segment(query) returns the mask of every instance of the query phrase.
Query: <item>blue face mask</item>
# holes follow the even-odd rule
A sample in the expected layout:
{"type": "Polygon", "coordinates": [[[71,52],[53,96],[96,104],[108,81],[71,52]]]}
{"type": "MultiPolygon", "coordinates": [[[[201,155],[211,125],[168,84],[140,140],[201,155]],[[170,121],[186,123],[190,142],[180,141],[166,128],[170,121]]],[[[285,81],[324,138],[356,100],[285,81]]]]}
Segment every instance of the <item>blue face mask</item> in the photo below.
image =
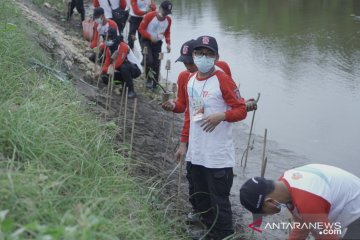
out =
{"type": "Polygon", "coordinates": [[[194,56],[194,62],[198,69],[201,73],[206,73],[210,71],[214,66],[215,60],[215,58],[207,57],[208,56],[197,57],[199,56],[194,56]]]}
{"type": "Polygon", "coordinates": [[[114,40],[110,40],[106,41],[106,46],[113,46],[114,44],[114,40]]]}
{"type": "Polygon", "coordinates": [[[276,206],[280,211],[282,208],[287,209],[288,207],[288,205],[283,203],[277,202],[279,201],[274,200],[276,203],[275,207],[276,206]]]}

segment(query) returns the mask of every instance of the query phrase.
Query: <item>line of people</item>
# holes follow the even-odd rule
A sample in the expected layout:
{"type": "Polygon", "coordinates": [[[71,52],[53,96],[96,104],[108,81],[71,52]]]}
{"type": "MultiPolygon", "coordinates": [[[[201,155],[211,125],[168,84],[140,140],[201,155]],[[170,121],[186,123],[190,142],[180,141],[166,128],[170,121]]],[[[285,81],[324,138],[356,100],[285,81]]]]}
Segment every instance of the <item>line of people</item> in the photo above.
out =
{"type": "Polygon", "coordinates": [[[147,76],[146,83],[147,88],[155,91],[157,87],[160,69],[160,61],[159,56],[162,50],[163,41],[165,41],[167,51],[171,52],[170,41],[171,18],[169,15],[172,11],[172,3],[167,0],[163,1],[157,10],[153,0],[132,0],[126,4],[126,2],[117,0],[93,0],[94,10],[93,18],[95,23],[93,29],[94,34],[90,43],[90,48],[94,50],[93,54],[88,58],[98,64],[102,62],[102,58],[105,57],[105,61],[101,73],[96,73],[96,77],[101,74],[104,83],[107,83],[110,75],[115,71],[115,80],[126,82],[129,89],[128,97],[133,98],[137,96],[133,84],[133,79],[138,77],[143,71],[142,65],[144,64],[144,60],[139,64],[133,53],[134,43],[136,39],[136,31],[138,31],[138,37],[141,48],[147,47],[145,76],[147,76]],[[125,24],[128,18],[124,21],[119,22],[114,15],[114,9],[119,8],[126,12],[129,11],[129,26],[128,44],[124,40],[124,36],[123,32],[125,24]],[[115,49],[119,53],[116,59],[111,59],[110,54],[114,54],[111,49],[115,49]],[[122,64],[131,63],[132,67],[122,67],[122,64]],[[114,33],[116,31],[117,36],[108,33],[114,33]],[[121,41],[113,41],[115,38],[121,41]],[[108,54],[103,54],[106,52],[111,52],[108,54]],[[113,67],[108,67],[111,65],[116,65],[113,67]]]}

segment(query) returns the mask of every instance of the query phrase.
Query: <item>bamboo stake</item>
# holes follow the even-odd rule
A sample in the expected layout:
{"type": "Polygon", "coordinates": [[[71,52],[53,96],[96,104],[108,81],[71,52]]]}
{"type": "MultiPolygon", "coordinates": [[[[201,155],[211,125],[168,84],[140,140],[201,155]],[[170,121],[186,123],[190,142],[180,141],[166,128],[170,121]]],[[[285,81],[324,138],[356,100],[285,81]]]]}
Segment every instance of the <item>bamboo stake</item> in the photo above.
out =
{"type": "MultiPolygon", "coordinates": [[[[104,52],[100,68],[100,70],[101,71],[103,67],[106,56],[106,54],[107,48],[105,44],[104,52]]],[[[101,72],[100,72],[98,78],[97,81],[97,83],[96,87],[99,88],[99,85],[101,77],[101,72]]],[[[108,32],[106,35],[105,42],[107,42],[108,38],[108,32]]],[[[98,104],[98,98],[99,94],[97,94],[96,104],[97,102],[98,104]]],[[[97,59],[95,62],[95,66],[97,63],[97,59]]],[[[96,74],[96,69],[95,72],[96,74]]]]}
{"type": "Polygon", "coordinates": [[[159,79],[156,79],[158,83],[160,83],[161,77],[160,71],[161,69],[161,63],[163,59],[164,55],[164,53],[160,52],[159,54],[159,58],[158,59],[160,60],[159,63],[158,78],[159,79]]]}
{"type": "Polygon", "coordinates": [[[264,139],[264,143],[262,157],[261,175],[261,177],[264,177],[267,161],[266,151],[267,135],[267,129],[265,129],[264,139]]]}
{"type": "Polygon", "coordinates": [[[166,75],[165,89],[168,90],[168,75],[171,68],[171,62],[168,58],[167,62],[166,60],[166,64],[165,68],[167,72],[166,75]]]}
{"type": "Polygon", "coordinates": [[[131,159],[133,144],[134,136],[135,120],[136,115],[137,103],[137,98],[135,98],[134,107],[133,113],[132,124],[131,136],[130,147],[130,151],[129,156],[131,159]]]}
{"type": "MultiPolygon", "coordinates": [[[[110,95],[109,97],[109,92],[107,93],[106,110],[110,111],[111,109],[112,96],[114,83],[115,70],[115,63],[118,56],[118,51],[116,50],[112,55],[111,57],[112,65],[113,68],[112,77],[110,81],[110,88],[108,86],[108,91],[110,90],[110,95]]],[[[106,112],[107,114],[107,111],[106,112]]],[[[106,121],[106,118],[105,119],[106,121]]]]}
{"type": "MultiPolygon", "coordinates": [[[[176,114],[172,113],[172,118],[170,126],[169,133],[167,140],[165,151],[165,152],[164,156],[163,161],[165,167],[166,154],[167,156],[168,149],[170,142],[170,140],[172,136],[174,127],[173,128],[174,123],[174,119],[175,115],[176,114]]],[[[163,125],[164,123],[164,117],[163,119],[163,125]]]]}
{"type": "Polygon", "coordinates": [[[144,79],[145,77],[144,92],[146,89],[146,82],[148,77],[147,72],[147,63],[148,47],[146,46],[144,46],[143,51],[144,67],[144,79]]]}
{"type": "Polygon", "coordinates": [[[114,73],[112,73],[110,77],[110,79],[108,83],[106,95],[105,111],[105,122],[107,119],[108,109],[109,93],[110,89],[110,85],[112,84],[114,73]]]}
{"type": "Polygon", "coordinates": [[[97,73],[97,65],[99,54],[100,48],[99,50],[100,39],[100,35],[98,32],[98,35],[96,49],[95,63],[94,72],[97,73]]]}
{"type": "Polygon", "coordinates": [[[124,116],[124,120],[123,135],[123,141],[125,145],[126,141],[126,139],[125,141],[126,135],[126,123],[127,113],[127,109],[128,97],[127,99],[128,91],[128,87],[126,88],[125,103],[124,116]]]}
{"type": "MultiPolygon", "coordinates": [[[[247,146],[245,155],[244,169],[246,168],[248,155],[249,149],[251,138],[252,132],[255,116],[256,110],[254,110],[253,113],[251,125],[250,130],[247,146]]],[[[260,97],[260,93],[258,93],[258,96],[256,100],[255,99],[256,104],[258,102],[260,97]]],[[[242,160],[241,162],[241,167],[242,165],[242,160]]]]}
{"type": "Polygon", "coordinates": [[[122,110],[124,96],[126,87],[126,81],[123,86],[121,98],[120,107],[119,114],[118,119],[119,117],[119,124],[121,122],[120,119],[121,114],[122,110]]]}
{"type": "Polygon", "coordinates": [[[177,185],[178,183],[177,194],[177,201],[176,206],[177,204],[176,211],[176,216],[179,217],[180,201],[181,184],[182,179],[183,165],[183,160],[181,157],[180,162],[180,166],[178,178],[178,182],[177,185]]]}

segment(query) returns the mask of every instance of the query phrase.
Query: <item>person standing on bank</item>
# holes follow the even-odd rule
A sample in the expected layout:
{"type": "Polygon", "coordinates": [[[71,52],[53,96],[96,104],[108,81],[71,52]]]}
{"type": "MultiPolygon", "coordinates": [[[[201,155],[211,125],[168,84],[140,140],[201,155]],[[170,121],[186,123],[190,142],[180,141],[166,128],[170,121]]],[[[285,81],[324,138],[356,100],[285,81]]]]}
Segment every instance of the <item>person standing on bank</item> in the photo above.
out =
{"type": "Polygon", "coordinates": [[[145,70],[148,77],[148,73],[151,68],[155,72],[152,80],[151,78],[146,79],[146,87],[150,89],[156,89],[156,87],[160,69],[160,64],[159,55],[160,51],[161,53],[163,40],[165,37],[167,52],[170,52],[170,32],[172,20],[168,15],[171,14],[172,8],[172,2],[166,0],[161,3],[158,11],[154,11],[146,14],[139,27],[139,31],[142,39],[142,46],[148,48],[147,61],[147,65],[145,70]]]}
{"type": "Polygon", "coordinates": [[[215,63],[218,58],[218,47],[216,39],[210,36],[201,36],[196,40],[193,53],[193,59],[198,71],[191,75],[187,83],[186,102],[176,100],[174,112],[184,112],[188,107],[190,119],[189,145],[186,156],[186,160],[192,163],[191,175],[194,186],[194,198],[196,207],[201,214],[203,221],[210,230],[211,227],[210,236],[213,239],[222,239],[233,234],[234,232],[232,224],[232,214],[229,196],[233,181],[233,173],[232,169],[235,165],[235,150],[232,137],[232,122],[236,122],[245,119],[247,114],[245,102],[232,78],[223,72],[215,68],[215,63]]]}
{"type": "Polygon", "coordinates": [[[341,239],[336,229],[343,233],[346,227],[347,231],[342,239],[360,239],[360,179],[352,174],[340,168],[322,164],[310,164],[286,171],[277,181],[268,180],[261,177],[255,177],[248,180],[244,183],[240,189],[240,202],[246,209],[253,213],[254,221],[254,226],[260,227],[262,220],[262,216],[279,213],[282,208],[288,209],[292,213],[294,221],[293,228],[288,239],[293,240],[299,240],[306,239],[310,232],[313,234],[316,239],[341,239]],[[307,226],[312,226],[309,224],[322,226],[326,229],[315,229],[307,226]]]}
{"type": "Polygon", "coordinates": [[[100,7],[104,9],[104,14],[106,19],[112,20],[117,23],[119,32],[122,34],[127,18],[128,20],[129,13],[126,0],[93,0],[93,5],[95,8],[100,7]],[[123,13],[121,19],[117,19],[113,14],[113,10],[115,10],[118,9],[123,13]]]}
{"type": "Polygon", "coordinates": [[[74,10],[75,7],[79,14],[80,13],[81,18],[81,22],[83,22],[85,19],[85,10],[83,0],[71,0],[68,2],[69,6],[67,18],[67,21],[70,21],[72,17],[74,10]]]}
{"type": "Polygon", "coordinates": [[[123,40],[122,36],[117,36],[115,29],[110,29],[108,33],[108,40],[106,43],[106,53],[104,65],[102,71],[103,74],[107,74],[108,80],[110,75],[114,74],[114,80],[120,80],[126,83],[126,87],[128,88],[128,95],[127,97],[131,99],[136,97],[136,93],[134,89],[133,79],[139,77],[142,71],[142,67],[139,61],[134,54],[130,48],[123,40]],[[110,58],[116,50],[118,51],[117,56],[114,61],[110,58]]]}
{"type": "MultiPolygon", "coordinates": [[[[156,11],[156,6],[154,2],[154,0],[131,0],[130,3],[130,11],[129,15],[130,15],[129,23],[130,27],[129,28],[128,43],[131,49],[133,49],[134,45],[134,41],[136,40],[136,33],[138,30],[140,24],[145,14],[152,11],[156,11]]],[[[138,33],[138,37],[140,45],[141,45],[141,41],[139,31],[138,33]]]]}

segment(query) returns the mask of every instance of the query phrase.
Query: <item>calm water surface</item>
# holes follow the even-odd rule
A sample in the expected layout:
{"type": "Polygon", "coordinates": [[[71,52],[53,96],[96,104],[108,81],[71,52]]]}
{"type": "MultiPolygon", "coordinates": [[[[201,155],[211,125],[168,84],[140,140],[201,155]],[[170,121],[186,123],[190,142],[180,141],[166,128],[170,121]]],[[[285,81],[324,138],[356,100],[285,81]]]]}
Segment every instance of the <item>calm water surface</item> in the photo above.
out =
{"type": "MultiPolygon", "coordinates": [[[[279,145],[285,151],[292,151],[311,162],[326,163],[341,167],[360,176],[360,19],[360,1],[342,0],[313,1],[309,0],[290,1],[272,0],[186,0],[174,1],[172,35],[172,52],[164,57],[172,60],[172,69],[169,76],[172,81],[176,81],[178,73],[184,69],[183,64],[173,62],[178,57],[181,45],[187,40],[203,35],[211,35],[218,39],[220,58],[229,63],[235,81],[241,85],[241,93],[246,98],[256,97],[258,92],[262,93],[256,117],[255,133],[263,136],[264,128],[268,128],[268,137],[279,145]]],[[[252,113],[244,122],[250,126],[252,113]]]]}

